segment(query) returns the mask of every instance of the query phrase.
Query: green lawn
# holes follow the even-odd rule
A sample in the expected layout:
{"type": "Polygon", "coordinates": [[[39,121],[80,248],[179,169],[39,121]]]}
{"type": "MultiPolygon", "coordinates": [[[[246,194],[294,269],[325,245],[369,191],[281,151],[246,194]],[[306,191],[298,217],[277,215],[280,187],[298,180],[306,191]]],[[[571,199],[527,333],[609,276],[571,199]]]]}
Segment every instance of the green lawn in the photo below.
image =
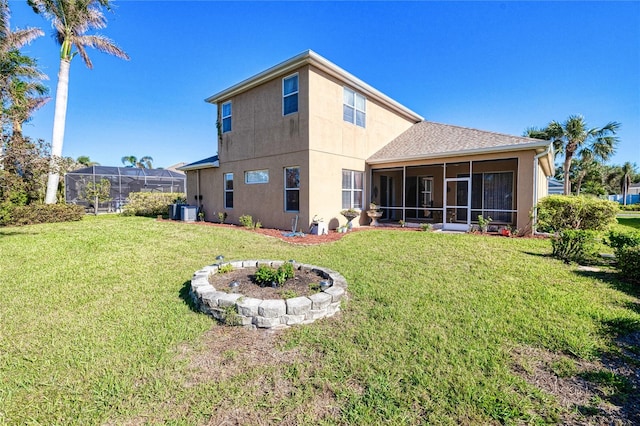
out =
{"type": "MultiPolygon", "coordinates": [[[[527,383],[513,372],[513,350],[522,347],[540,348],[582,359],[594,359],[613,348],[611,341],[619,333],[640,330],[637,292],[618,280],[614,272],[585,273],[549,257],[550,241],[457,234],[371,230],[349,234],[338,242],[317,246],[296,246],[242,230],[101,215],[78,222],[0,229],[0,424],[218,424],[220,419],[244,419],[245,424],[378,424],[540,423],[557,421],[561,410],[555,399],[527,383]],[[192,272],[214,261],[219,253],[227,259],[293,259],[334,269],[347,277],[349,298],[338,316],[281,332],[245,331],[220,325],[191,309],[184,297],[192,272]],[[226,349],[211,350],[212,339],[228,345],[226,349]]],[[[619,227],[638,227],[638,219],[621,219],[619,227]]]]}

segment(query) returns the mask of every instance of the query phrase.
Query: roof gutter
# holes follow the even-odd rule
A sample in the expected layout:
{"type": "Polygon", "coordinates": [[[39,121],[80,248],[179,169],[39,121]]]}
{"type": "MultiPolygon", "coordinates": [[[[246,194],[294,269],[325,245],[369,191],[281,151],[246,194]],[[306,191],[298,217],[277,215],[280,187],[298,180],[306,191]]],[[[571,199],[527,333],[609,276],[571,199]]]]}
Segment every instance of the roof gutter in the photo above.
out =
{"type": "Polygon", "coordinates": [[[194,164],[190,165],[183,166],[178,168],[178,170],[185,171],[197,170],[209,168],[215,168],[219,167],[219,161],[213,161],[215,162],[210,162],[194,164]]]}

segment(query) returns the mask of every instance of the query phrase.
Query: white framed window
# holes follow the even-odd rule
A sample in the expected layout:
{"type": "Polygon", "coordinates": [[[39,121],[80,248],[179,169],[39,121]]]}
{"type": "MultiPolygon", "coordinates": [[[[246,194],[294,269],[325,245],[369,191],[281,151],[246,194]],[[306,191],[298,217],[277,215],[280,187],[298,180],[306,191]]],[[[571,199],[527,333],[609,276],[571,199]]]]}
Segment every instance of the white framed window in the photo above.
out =
{"type": "Polygon", "coordinates": [[[230,132],[232,128],[232,105],[231,100],[222,104],[222,110],[221,114],[222,124],[222,133],[230,132]]]}
{"type": "Polygon", "coordinates": [[[363,178],[364,172],[349,170],[342,170],[342,209],[348,209],[352,208],[357,209],[362,209],[363,189],[363,178]]]}
{"type": "Polygon", "coordinates": [[[420,177],[420,189],[421,207],[428,207],[432,206],[432,199],[433,177],[420,177]]]}
{"type": "Polygon", "coordinates": [[[290,212],[298,212],[300,208],[299,200],[300,186],[300,167],[296,166],[292,167],[286,167],[284,170],[284,181],[285,203],[285,211],[290,212]]]}
{"type": "Polygon", "coordinates": [[[343,94],[343,120],[361,127],[366,127],[366,98],[362,95],[350,89],[345,87],[343,94]]]}
{"type": "Polygon", "coordinates": [[[283,78],[283,115],[286,115],[298,112],[298,93],[299,89],[298,84],[298,74],[296,74],[283,78]]]}
{"type": "Polygon", "coordinates": [[[269,182],[269,172],[266,168],[265,170],[261,170],[245,171],[245,184],[264,184],[269,182]]]}
{"type": "Polygon", "coordinates": [[[233,173],[224,173],[224,209],[233,209],[233,173]]]}

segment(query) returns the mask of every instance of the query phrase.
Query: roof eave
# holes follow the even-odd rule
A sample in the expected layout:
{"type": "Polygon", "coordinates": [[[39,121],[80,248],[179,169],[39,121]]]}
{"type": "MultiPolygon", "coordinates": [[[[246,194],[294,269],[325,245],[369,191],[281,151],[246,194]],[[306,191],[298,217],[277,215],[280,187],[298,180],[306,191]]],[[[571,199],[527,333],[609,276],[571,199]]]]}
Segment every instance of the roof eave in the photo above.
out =
{"type": "Polygon", "coordinates": [[[304,65],[311,65],[347,84],[369,97],[374,99],[386,107],[398,113],[409,120],[416,122],[424,121],[423,117],[389,97],[313,51],[308,50],[291,58],[264,71],[211,96],[205,99],[205,102],[215,104],[219,102],[227,100],[241,93],[251,89],[280,76],[285,75],[304,65]]]}
{"type": "Polygon", "coordinates": [[[472,149],[457,151],[452,151],[436,153],[425,155],[404,156],[391,158],[367,160],[367,163],[371,165],[376,165],[394,162],[403,162],[421,160],[425,160],[452,157],[458,157],[470,155],[490,154],[504,152],[521,151],[535,149],[537,148],[546,149],[549,142],[545,141],[533,142],[524,144],[510,145],[506,145],[494,147],[472,149]]]}
{"type": "Polygon", "coordinates": [[[219,166],[219,161],[214,161],[216,162],[211,162],[196,164],[189,165],[183,166],[178,168],[178,170],[185,171],[189,171],[202,169],[211,168],[218,168],[219,166]]]}

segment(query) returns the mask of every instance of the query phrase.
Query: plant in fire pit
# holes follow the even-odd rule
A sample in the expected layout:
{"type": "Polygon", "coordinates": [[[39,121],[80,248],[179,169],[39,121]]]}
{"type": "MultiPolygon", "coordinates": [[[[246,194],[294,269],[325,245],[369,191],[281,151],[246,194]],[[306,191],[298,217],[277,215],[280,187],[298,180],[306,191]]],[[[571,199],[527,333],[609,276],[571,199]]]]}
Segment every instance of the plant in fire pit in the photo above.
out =
{"type": "Polygon", "coordinates": [[[267,286],[273,286],[274,284],[277,286],[284,284],[287,279],[294,278],[294,269],[292,263],[285,263],[276,269],[270,267],[266,265],[262,265],[257,268],[255,275],[255,282],[262,287],[267,286]]]}

